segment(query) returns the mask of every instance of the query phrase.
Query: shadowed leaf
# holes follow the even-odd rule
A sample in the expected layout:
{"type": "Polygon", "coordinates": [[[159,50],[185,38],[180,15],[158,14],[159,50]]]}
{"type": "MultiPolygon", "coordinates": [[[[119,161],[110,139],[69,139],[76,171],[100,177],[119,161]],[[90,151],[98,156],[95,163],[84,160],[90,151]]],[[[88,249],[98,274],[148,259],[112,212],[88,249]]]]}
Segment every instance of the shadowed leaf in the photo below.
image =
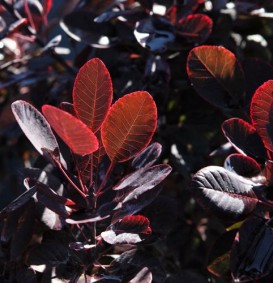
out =
{"type": "Polygon", "coordinates": [[[200,96],[215,106],[222,108],[230,108],[238,105],[243,102],[244,92],[244,77],[240,66],[233,53],[223,47],[213,46],[199,46],[201,47],[196,47],[191,50],[188,56],[187,63],[187,72],[195,90],[197,91],[200,96]]]}
{"type": "Polygon", "coordinates": [[[151,95],[144,91],[139,91],[127,95],[119,99],[111,108],[102,126],[102,141],[107,154],[112,161],[122,162],[128,160],[136,155],[146,147],[151,140],[156,128],[157,120],[157,111],[155,103],[151,95]]]}
{"type": "Polygon", "coordinates": [[[44,115],[47,119],[52,127],[56,132],[75,154],[84,155],[89,154],[93,152],[98,149],[98,142],[96,137],[92,131],[81,121],[70,114],[53,106],[47,105],[43,105],[42,110],[44,115]]]}
{"type": "Polygon", "coordinates": [[[263,143],[255,128],[250,124],[243,120],[239,118],[232,118],[223,122],[222,126],[222,130],[226,137],[239,152],[245,155],[250,155],[255,157],[266,158],[266,151],[264,147],[263,143]]]}
{"type": "Polygon", "coordinates": [[[251,177],[257,176],[261,171],[261,167],[259,163],[258,163],[253,159],[247,156],[246,156],[239,154],[232,154],[227,157],[224,163],[224,167],[228,170],[242,176],[250,178],[251,177]]]}
{"type": "Polygon", "coordinates": [[[101,60],[96,58],[89,61],[80,69],[78,73],[74,84],[73,95],[73,103],[78,117],[94,132],[95,132],[99,129],[109,110],[112,100],[113,92],[112,87],[112,83],[109,72],[101,60]]]}

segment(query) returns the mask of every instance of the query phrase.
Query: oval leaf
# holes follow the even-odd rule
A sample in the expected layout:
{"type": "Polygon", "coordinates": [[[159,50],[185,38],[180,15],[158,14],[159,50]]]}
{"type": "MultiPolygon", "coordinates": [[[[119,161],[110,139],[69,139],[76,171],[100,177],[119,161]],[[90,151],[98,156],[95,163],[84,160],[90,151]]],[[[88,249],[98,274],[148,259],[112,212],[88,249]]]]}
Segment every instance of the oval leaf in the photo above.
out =
{"type": "Polygon", "coordinates": [[[81,121],[70,114],[55,107],[50,105],[44,105],[42,108],[42,112],[49,122],[52,127],[56,132],[75,154],[83,155],[90,154],[98,149],[98,141],[96,137],[92,131],[81,121]]]}
{"type": "Polygon", "coordinates": [[[211,19],[207,15],[201,14],[193,14],[195,15],[190,15],[185,18],[181,18],[183,19],[179,21],[177,28],[178,28],[178,34],[187,38],[187,41],[191,43],[196,43],[200,44],[204,42],[209,36],[211,32],[213,23],[211,19]]]}
{"type": "Polygon", "coordinates": [[[106,67],[102,61],[96,58],[89,61],[80,69],[75,81],[73,91],[73,101],[76,113],[79,118],[95,133],[100,127],[108,112],[111,105],[113,94],[111,77],[106,67]]]}
{"type": "Polygon", "coordinates": [[[246,156],[239,154],[230,154],[226,159],[224,165],[224,167],[228,170],[237,174],[248,178],[256,176],[261,172],[261,166],[253,159],[247,156],[246,156]]]}
{"type": "Polygon", "coordinates": [[[201,46],[199,47],[193,48],[189,54],[187,61],[187,72],[193,86],[200,96],[201,96],[210,103],[217,107],[226,108],[230,108],[234,106],[237,106],[242,102],[244,94],[244,79],[242,70],[234,54],[225,48],[216,46],[201,46]]]}
{"type": "Polygon", "coordinates": [[[102,141],[107,154],[112,161],[122,162],[128,160],[136,155],[146,147],[150,142],[156,128],[157,122],[157,109],[154,101],[152,97],[148,92],[143,91],[139,91],[127,95],[119,99],[111,108],[102,126],[102,141]]]}
{"type": "Polygon", "coordinates": [[[273,123],[272,119],[273,103],[273,80],[269,80],[260,86],[256,91],[252,99],[250,110],[251,114],[252,123],[261,137],[266,148],[273,152],[273,123]]]}
{"type": "Polygon", "coordinates": [[[41,155],[43,155],[44,151],[43,149],[46,149],[59,155],[59,149],[58,144],[48,122],[38,110],[30,104],[21,100],[19,100],[12,103],[11,108],[16,119],[19,125],[26,136],[41,155]]]}
{"type": "Polygon", "coordinates": [[[190,188],[195,198],[203,209],[219,217],[226,218],[230,220],[236,220],[244,218],[254,210],[258,202],[258,200],[253,190],[254,184],[251,182],[233,173],[228,171],[221,167],[215,166],[209,166],[202,169],[195,174],[192,179],[190,188]]]}
{"type": "Polygon", "coordinates": [[[239,118],[232,118],[223,122],[222,126],[222,130],[226,137],[239,152],[246,155],[250,155],[255,157],[266,158],[266,151],[264,147],[263,143],[255,128],[250,124],[243,120],[239,118]]]}

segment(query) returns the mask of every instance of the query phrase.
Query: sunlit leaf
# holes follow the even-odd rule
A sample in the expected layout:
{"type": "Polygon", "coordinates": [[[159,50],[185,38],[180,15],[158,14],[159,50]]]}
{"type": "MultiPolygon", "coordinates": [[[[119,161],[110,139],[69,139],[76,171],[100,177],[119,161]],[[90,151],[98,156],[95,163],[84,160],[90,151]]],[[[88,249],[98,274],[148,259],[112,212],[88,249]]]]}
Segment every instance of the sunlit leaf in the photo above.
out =
{"type": "Polygon", "coordinates": [[[199,46],[201,47],[196,47],[191,50],[188,56],[187,65],[187,72],[195,90],[206,100],[215,106],[222,108],[238,107],[243,101],[244,95],[244,79],[241,67],[233,53],[223,47],[213,46],[199,46]]]}
{"type": "Polygon", "coordinates": [[[216,216],[232,220],[238,220],[243,218],[250,214],[256,207],[258,200],[253,190],[254,184],[250,181],[241,177],[234,173],[228,171],[222,167],[214,166],[209,166],[200,170],[193,176],[190,187],[192,194],[202,208],[216,216]]]}
{"type": "Polygon", "coordinates": [[[98,149],[98,142],[96,137],[92,131],[81,121],[70,114],[53,106],[49,105],[44,105],[42,108],[42,112],[49,122],[52,127],[56,132],[75,154],[84,155],[89,154],[93,152],[98,149]]]}
{"type": "Polygon", "coordinates": [[[261,137],[266,148],[273,152],[273,123],[272,119],[273,103],[273,80],[269,80],[260,86],[256,91],[252,99],[250,110],[251,110],[251,115],[252,123],[261,137]]]}
{"type": "Polygon", "coordinates": [[[144,91],[139,91],[127,95],[119,99],[111,108],[102,126],[102,141],[107,154],[111,160],[120,162],[128,160],[135,156],[145,148],[150,142],[156,128],[157,120],[157,109],[154,101],[151,95],[144,91]]]}
{"type": "Polygon", "coordinates": [[[48,122],[39,111],[30,104],[22,100],[18,100],[11,105],[12,110],[15,117],[22,130],[27,137],[40,154],[43,155],[43,149],[46,149],[59,155],[59,149],[58,144],[48,122]]]}
{"type": "Polygon", "coordinates": [[[113,92],[112,87],[112,83],[109,72],[103,62],[97,58],[88,61],[78,72],[74,85],[73,92],[73,103],[78,117],[94,132],[95,132],[99,129],[109,110],[112,100],[113,92]]]}

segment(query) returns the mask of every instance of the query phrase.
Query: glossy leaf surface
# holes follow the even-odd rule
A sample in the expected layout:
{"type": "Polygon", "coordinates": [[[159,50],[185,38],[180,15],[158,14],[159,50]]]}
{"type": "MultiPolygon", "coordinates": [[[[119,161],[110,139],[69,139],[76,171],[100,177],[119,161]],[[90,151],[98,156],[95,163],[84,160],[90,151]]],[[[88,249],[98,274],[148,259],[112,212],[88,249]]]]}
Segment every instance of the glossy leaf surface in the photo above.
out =
{"type": "Polygon", "coordinates": [[[154,143],[150,145],[138,155],[133,159],[132,164],[133,167],[139,169],[141,168],[150,166],[154,164],[160,155],[162,150],[162,148],[161,144],[154,142],[156,143],[154,143]]]}
{"type": "Polygon", "coordinates": [[[97,58],[91,60],[84,64],[81,68],[78,73],[74,84],[73,93],[73,103],[78,117],[94,132],[95,132],[99,129],[109,110],[112,101],[113,93],[112,87],[112,83],[109,72],[103,62],[97,58]]]}
{"type": "Polygon", "coordinates": [[[235,220],[242,219],[251,213],[255,208],[258,202],[258,200],[253,190],[254,184],[248,180],[241,177],[218,166],[209,166],[200,170],[193,176],[190,188],[193,195],[203,209],[219,217],[235,220]]]}
{"type": "Polygon", "coordinates": [[[251,114],[252,123],[261,137],[266,148],[273,152],[273,123],[272,119],[273,103],[273,80],[269,80],[260,86],[256,91],[252,99],[250,110],[251,114]]]}
{"type": "Polygon", "coordinates": [[[131,190],[142,186],[148,188],[146,189],[151,188],[157,185],[161,182],[170,174],[171,170],[172,170],[170,166],[166,164],[160,164],[152,167],[139,169],[133,173],[126,176],[115,186],[112,188],[115,190],[129,189],[131,190]]]}
{"type": "Polygon", "coordinates": [[[261,168],[260,164],[250,157],[239,154],[230,154],[226,159],[224,163],[224,167],[228,170],[242,176],[247,177],[252,177],[256,176],[261,172],[261,168]]]}
{"type": "Polygon", "coordinates": [[[128,160],[136,155],[146,147],[150,142],[156,128],[157,120],[157,111],[155,103],[151,95],[144,91],[139,91],[127,95],[119,99],[111,108],[102,126],[102,141],[107,154],[111,160],[120,162],[128,160]]]}
{"type": "Polygon", "coordinates": [[[52,127],[56,132],[75,154],[84,155],[89,154],[93,152],[98,149],[98,142],[96,137],[92,131],[81,121],[70,114],[53,106],[47,105],[42,106],[42,112],[49,122],[52,127]]]}
{"type": "Polygon", "coordinates": [[[244,94],[244,77],[240,66],[233,53],[223,47],[213,46],[199,46],[201,47],[196,47],[191,50],[188,56],[187,65],[187,72],[194,88],[200,96],[215,106],[222,108],[230,108],[236,106],[242,102],[244,94]]]}
{"type": "Polygon", "coordinates": [[[261,138],[255,128],[250,124],[243,120],[239,118],[232,118],[223,122],[222,126],[222,130],[226,137],[239,152],[246,155],[250,155],[255,157],[266,158],[266,151],[263,144],[261,138]]]}
{"type": "Polygon", "coordinates": [[[244,222],[239,231],[232,249],[231,256],[231,269],[234,280],[236,280],[239,282],[244,281],[257,280],[271,272],[273,267],[273,231],[271,226],[267,224],[265,219],[259,218],[251,218],[244,222]]]}
{"type": "Polygon", "coordinates": [[[19,101],[14,102],[11,107],[14,115],[19,125],[24,133],[33,145],[42,156],[43,154],[43,149],[46,149],[59,155],[59,149],[58,144],[48,122],[38,110],[30,104],[21,100],[17,100],[19,101]]]}

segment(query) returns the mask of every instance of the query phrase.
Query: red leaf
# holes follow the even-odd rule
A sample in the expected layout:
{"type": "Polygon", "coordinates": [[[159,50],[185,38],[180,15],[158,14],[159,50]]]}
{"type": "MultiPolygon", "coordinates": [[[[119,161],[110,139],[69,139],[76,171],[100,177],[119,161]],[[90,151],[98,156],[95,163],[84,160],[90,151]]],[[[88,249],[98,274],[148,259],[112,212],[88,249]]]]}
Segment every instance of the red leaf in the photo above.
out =
{"type": "Polygon", "coordinates": [[[141,234],[150,234],[151,232],[150,224],[149,219],[141,215],[135,215],[133,216],[126,216],[121,220],[113,225],[112,225],[111,229],[117,232],[125,231],[127,232],[141,234]]]}
{"type": "Polygon", "coordinates": [[[107,154],[111,160],[120,162],[128,160],[136,155],[146,147],[150,142],[156,128],[157,120],[157,111],[155,103],[151,95],[147,92],[143,91],[139,91],[127,95],[119,99],[111,108],[102,126],[102,141],[107,154]]]}
{"type": "Polygon", "coordinates": [[[256,91],[252,99],[250,110],[251,110],[251,115],[252,123],[261,137],[264,143],[265,147],[271,151],[273,151],[273,123],[272,119],[273,103],[273,80],[269,80],[260,86],[256,91]]]}
{"type": "Polygon", "coordinates": [[[70,114],[64,111],[52,106],[48,105],[44,105],[42,108],[42,112],[52,127],[55,131],[70,148],[75,154],[83,155],[90,154],[98,149],[98,142],[96,137],[92,131],[81,121],[70,114]]]}
{"type": "Polygon", "coordinates": [[[52,5],[52,0],[44,0],[42,1],[43,9],[43,13],[45,16],[50,12],[52,5]]]}
{"type": "Polygon", "coordinates": [[[241,67],[233,53],[223,47],[213,46],[201,46],[199,47],[193,48],[189,54],[187,61],[187,69],[188,75],[195,89],[199,95],[212,104],[218,107],[229,108],[236,106],[241,103],[244,97],[244,76],[241,67]]]}
{"type": "Polygon", "coordinates": [[[73,92],[73,100],[76,113],[79,118],[94,132],[95,132],[99,129],[107,114],[111,105],[113,93],[112,87],[112,83],[109,72],[101,60],[96,58],[89,61],[80,69],[75,81],[73,92]]]}
{"type": "Polygon", "coordinates": [[[178,34],[179,34],[186,37],[188,41],[192,43],[196,43],[200,44],[204,42],[209,36],[211,32],[213,23],[211,19],[207,15],[201,14],[193,14],[195,15],[190,15],[185,18],[181,19],[178,24],[178,34]]]}

